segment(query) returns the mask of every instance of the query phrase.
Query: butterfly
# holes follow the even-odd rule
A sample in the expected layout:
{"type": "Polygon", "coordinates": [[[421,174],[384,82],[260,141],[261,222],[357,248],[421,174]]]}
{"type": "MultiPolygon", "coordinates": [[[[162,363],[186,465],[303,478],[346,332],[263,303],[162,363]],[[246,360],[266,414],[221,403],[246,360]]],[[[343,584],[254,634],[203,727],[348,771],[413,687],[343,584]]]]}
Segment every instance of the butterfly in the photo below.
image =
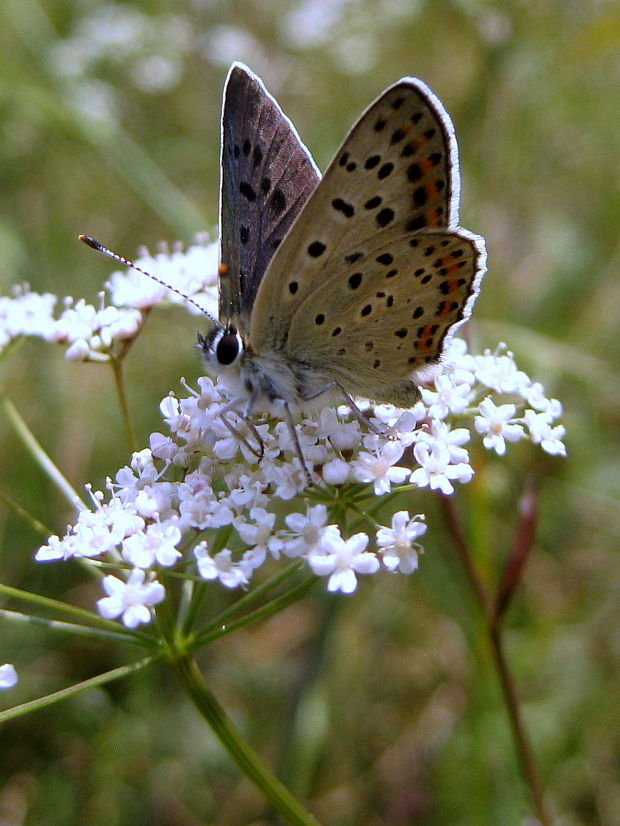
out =
{"type": "Polygon", "coordinates": [[[356,410],[352,395],[408,408],[420,398],[415,375],[439,360],[448,337],[469,315],[485,270],[486,253],[483,238],[458,227],[459,185],[458,153],[453,124],[441,103],[422,81],[408,76],[393,84],[370,105],[350,131],[322,178],[294,127],[259,78],[240,62],[230,68],[225,87],[222,119],[219,299],[219,321],[198,341],[206,368],[233,376],[234,407],[243,403],[245,417],[267,403],[279,402],[291,423],[291,409],[336,393],[356,410]]]}
{"type": "MultiPolygon", "coordinates": [[[[225,410],[235,410],[248,420],[255,410],[283,413],[307,481],[311,482],[294,426],[293,412],[313,402],[325,403],[339,397],[373,429],[354,401],[355,396],[408,408],[421,397],[417,384],[438,360],[455,329],[469,317],[486,265],[484,239],[458,226],[460,185],[457,146],[453,124],[440,101],[421,80],[408,76],[394,83],[370,105],[352,128],[322,177],[291,122],[259,78],[242,63],[233,63],[225,84],[222,119],[219,292],[218,317],[197,341],[207,371],[222,375],[232,397],[225,410]]],[[[129,265],[136,266],[84,235],[83,241],[129,265]]]]}

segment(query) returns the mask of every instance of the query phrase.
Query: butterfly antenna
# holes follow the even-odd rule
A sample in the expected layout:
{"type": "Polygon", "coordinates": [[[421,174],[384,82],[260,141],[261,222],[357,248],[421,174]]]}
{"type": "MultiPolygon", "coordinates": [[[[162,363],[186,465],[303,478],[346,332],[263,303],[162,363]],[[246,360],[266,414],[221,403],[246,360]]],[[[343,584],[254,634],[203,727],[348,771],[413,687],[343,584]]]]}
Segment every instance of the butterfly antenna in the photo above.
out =
{"type": "Polygon", "coordinates": [[[162,280],[136,265],[133,261],[118,254],[106,247],[93,238],[87,235],[79,234],[78,239],[90,247],[112,259],[148,277],[181,297],[201,311],[213,324],[217,324],[216,320],[197,302],[185,293],[162,280]]]}

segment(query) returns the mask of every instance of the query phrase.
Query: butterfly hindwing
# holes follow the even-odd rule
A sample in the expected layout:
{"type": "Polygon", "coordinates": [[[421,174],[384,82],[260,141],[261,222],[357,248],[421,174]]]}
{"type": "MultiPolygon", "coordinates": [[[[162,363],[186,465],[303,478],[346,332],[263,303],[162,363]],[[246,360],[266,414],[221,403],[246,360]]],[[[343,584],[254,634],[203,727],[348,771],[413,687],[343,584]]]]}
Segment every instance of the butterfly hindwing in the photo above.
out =
{"type": "Polygon", "coordinates": [[[484,249],[479,238],[463,230],[428,229],[407,237],[393,230],[366,241],[364,256],[353,264],[342,268],[342,277],[323,284],[308,296],[292,318],[286,348],[289,357],[318,370],[329,364],[329,375],[351,394],[407,406],[415,401],[416,392],[410,382],[402,382],[413,372],[439,359],[447,335],[468,313],[483,265],[484,249]]]}
{"type": "Polygon", "coordinates": [[[219,293],[219,317],[222,324],[233,323],[243,331],[249,331],[249,317],[257,291],[272,256],[320,179],[320,175],[308,151],[300,140],[294,128],[257,76],[240,63],[234,63],[230,70],[225,87],[222,121],[222,170],[220,220],[221,247],[219,293]]]}
{"type": "MultiPolygon", "coordinates": [[[[455,227],[458,222],[459,185],[456,141],[451,121],[439,101],[421,81],[406,77],[388,89],[366,111],[354,126],[301,213],[300,217],[273,258],[258,293],[251,323],[250,337],[254,349],[286,349],[289,338],[296,335],[292,319],[302,305],[309,311],[313,306],[309,298],[320,287],[323,301],[327,284],[344,286],[353,266],[368,259],[372,249],[398,243],[404,248],[411,238],[427,229],[455,227]]],[[[309,358],[315,343],[312,339],[308,344],[309,358]]],[[[344,317],[348,312],[348,305],[340,305],[344,317]]],[[[409,289],[416,290],[416,283],[412,278],[409,289]]],[[[467,274],[473,284],[475,273],[467,274]]]]}

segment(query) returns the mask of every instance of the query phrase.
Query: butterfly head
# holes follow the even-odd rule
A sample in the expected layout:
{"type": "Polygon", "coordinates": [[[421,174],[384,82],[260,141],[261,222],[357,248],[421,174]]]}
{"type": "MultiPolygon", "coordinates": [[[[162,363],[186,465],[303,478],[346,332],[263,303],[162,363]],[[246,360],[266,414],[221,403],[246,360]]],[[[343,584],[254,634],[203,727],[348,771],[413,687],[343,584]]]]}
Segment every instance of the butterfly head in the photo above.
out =
{"type": "Polygon", "coordinates": [[[243,340],[234,325],[221,326],[218,324],[211,328],[205,336],[198,334],[198,347],[205,366],[212,369],[217,373],[240,364],[244,351],[243,340]]]}

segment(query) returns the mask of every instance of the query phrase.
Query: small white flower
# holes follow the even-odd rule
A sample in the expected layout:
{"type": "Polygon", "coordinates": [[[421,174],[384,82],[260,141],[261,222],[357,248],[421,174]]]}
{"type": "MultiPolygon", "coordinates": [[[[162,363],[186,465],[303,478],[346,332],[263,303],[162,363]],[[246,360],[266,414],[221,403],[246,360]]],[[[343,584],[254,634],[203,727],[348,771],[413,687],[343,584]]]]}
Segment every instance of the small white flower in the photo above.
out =
{"type": "Polygon", "coordinates": [[[373,454],[364,451],[360,452],[357,461],[353,463],[354,471],[354,476],[358,481],[366,483],[373,482],[375,495],[381,495],[390,492],[392,484],[402,484],[411,471],[407,468],[395,466],[402,456],[404,451],[403,445],[394,441],[388,441],[373,454]]]}
{"type": "Polygon", "coordinates": [[[102,584],[107,596],[98,600],[97,605],[100,614],[107,619],[113,619],[122,615],[122,623],[129,628],[133,628],[151,621],[151,607],[160,603],[165,597],[165,589],[158,581],[151,577],[145,584],[146,571],[136,568],[131,571],[127,582],[112,575],[103,578],[102,584]]]}
{"type": "Polygon", "coordinates": [[[467,352],[467,344],[465,340],[460,338],[451,337],[447,343],[444,351],[442,355],[442,364],[445,371],[451,373],[455,383],[473,385],[475,381],[474,375],[476,367],[475,356],[471,355],[467,352]]]}
{"type": "Polygon", "coordinates": [[[562,440],[566,431],[564,426],[560,425],[553,426],[549,415],[544,412],[538,413],[529,409],[524,412],[524,419],[530,434],[531,439],[534,444],[540,444],[543,450],[551,455],[557,455],[566,456],[566,448],[562,440]]]}
{"type": "Polygon", "coordinates": [[[54,535],[49,537],[47,544],[40,547],[35,554],[35,560],[43,562],[69,558],[74,555],[74,537],[68,536],[62,539],[54,535]]]}
{"type": "Polygon", "coordinates": [[[176,525],[155,523],[148,525],[145,531],[131,536],[124,540],[122,547],[122,555],[124,560],[136,568],[148,569],[157,564],[166,567],[172,566],[182,554],[175,546],[181,541],[181,532],[176,525]]]}
{"type": "Polygon", "coordinates": [[[544,394],[544,388],[542,384],[538,382],[533,382],[521,390],[521,395],[528,405],[538,411],[545,411],[549,408],[550,401],[544,394]]]}
{"type": "Polygon", "coordinates": [[[173,461],[179,451],[178,447],[170,436],[165,436],[158,431],[149,435],[149,448],[154,458],[161,459],[167,462],[173,461]]]}
{"type": "Polygon", "coordinates": [[[417,515],[410,519],[408,511],[399,511],[392,516],[391,528],[380,528],[377,532],[377,544],[380,548],[384,565],[391,571],[399,570],[403,573],[408,574],[416,570],[418,566],[418,549],[415,545],[415,541],[426,532],[427,526],[422,515],[417,515]]]}
{"type": "Polygon", "coordinates": [[[277,560],[282,549],[282,540],[273,533],[276,515],[261,508],[251,508],[250,517],[255,524],[246,522],[241,518],[234,519],[233,524],[239,535],[247,544],[255,546],[243,555],[243,564],[253,569],[261,566],[266,558],[267,550],[277,560]]]}
{"type": "Polygon", "coordinates": [[[5,346],[15,337],[19,335],[33,335],[48,338],[52,333],[56,322],[53,318],[53,310],[57,300],[56,296],[49,294],[41,294],[30,292],[26,285],[13,287],[13,296],[0,296],[0,346],[5,346]]]}
{"type": "Polygon", "coordinates": [[[335,458],[324,464],[321,470],[322,477],[328,485],[339,486],[345,484],[349,477],[351,472],[351,465],[343,459],[335,458]]]}
{"type": "Polygon", "coordinates": [[[499,393],[523,392],[531,383],[529,378],[524,372],[519,371],[514,361],[513,354],[508,352],[504,355],[496,355],[486,350],[484,355],[475,357],[476,366],[475,376],[478,381],[499,393]]]}
{"type": "Polygon", "coordinates": [[[467,383],[456,384],[452,375],[444,373],[435,378],[435,391],[423,388],[421,390],[423,402],[428,406],[428,413],[431,418],[444,419],[451,413],[459,415],[465,411],[468,406],[471,394],[471,385],[467,383]]]}
{"type": "Polygon", "coordinates": [[[466,428],[455,428],[451,429],[446,422],[438,419],[431,420],[430,430],[422,429],[416,431],[416,441],[425,442],[431,446],[436,443],[442,443],[448,450],[451,463],[469,462],[469,455],[466,449],[461,446],[470,440],[470,431],[466,428]]]}
{"type": "Polygon", "coordinates": [[[282,551],[287,557],[294,558],[311,552],[320,542],[327,519],[327,508],[320,504],[313,507],[308,507],[305,515],[298,513],[289,514],[284,519],[290,532],[283,534],[284,545],[282,551]]]}
{"type": "Polygon", "coordinates": [[[88,343],[85,339],[78,339],[74,342],[73,342],[65,352],[65,359],[72,361],[87,361],[91,353],[91,349],[88,343]]]}
{"type": "Polygon", "coordinates": [[[473,470],[469,464],[461,462],[452,465],[450,452],[445,444],[437,442],[430,445],[426,442],[418,442],[414,447],[414,455],[420,466],[411,474],[410,482],[420,487],[429,486],[431,490],[438,490],[447,495],[451,494],[454,490],[451,480],[457,480],[462,483],[468,483],[473,475],[473,470]]]}
{"type": "Polygon", "coordinates": [[[199,573],[202,578],[208,580],[218,579],[224,586],[231,589],[248,584],[249,580],[244,566],[234,562],[230,550],[224,549],[211,558],[205,543],[203,541],[194,550],[194,555],[196,559],[199,573]]]}
{"type": "MultiPolygon", "coordinates": [[[[306,486],[305,475],[301,467],[297,458],[287,462],[285,461],[278,463],[265,459],[261,463],[261,469],[264,479],[269,482],[274,486],[274,494],[277,498],[288,501],[294,498],[306,486]]],[[[307,459],[307,453],[304,453],[304,459],[307,459]]]]}
{"type": "MultiPolygon", "coordinates": [[[[118,307],[122,306],[133,307],[139,309],[148,309],[159,303],[169,292],[166,287],[136,271],[132,269],[126,269],[122,271],[116,271],[112,273],[106,285],[110,293],[113,304],[118,307]]],[[[152,260],[138,259],[136,263],[148,271],[152,260]]]]}
{"type": "Polygon", "coordinates": [[[17,673],[13,665],[9,663],[0,664],[0,689],[9,689],[16,685],[18,681],[17,673]]]}
{"type": "Polygon", "coordinates": [[[316,434],[319,439],[328,439],[335,449],[341,451],[353,450],[359,446],[361,438],[361,429],[358,421],[343,422],[338,417],[337,412],[334,408],[327,407],[320,412],[316,428],[316,434]]]}
{"type": "Polygon", "coordinates": [[[327,589],[331,592],[341,591],[346,594],[353,593],[357,586],[357,580],[356,573],[363,574],[371,574],[376,572],[380,566],[376,555],[365,551],[369,539],[367,535],[363,533],[355,534],[345,541],[341,536],[339,530],[336,526],[330,526],[331,530],[327,530],[323,533],[319,545],[308,556],[308,563],[315,574],[319,576],[329,576],[327,589]]]}
{"type": "Polygon", "coordinates": [[[475,429],[479,434],[484,435],[483,444],[488,449],[493,449],[500,456],[504,455],[506,450],[506,441],[513,442],[517,441],[523,437],[524,431],[522,426],[512,422],[516,412],[516,406],[512,404],[495,405],[491,398],[487,397],[479,405],[480,415],[475,417],[474,422],[475,429]]]}

